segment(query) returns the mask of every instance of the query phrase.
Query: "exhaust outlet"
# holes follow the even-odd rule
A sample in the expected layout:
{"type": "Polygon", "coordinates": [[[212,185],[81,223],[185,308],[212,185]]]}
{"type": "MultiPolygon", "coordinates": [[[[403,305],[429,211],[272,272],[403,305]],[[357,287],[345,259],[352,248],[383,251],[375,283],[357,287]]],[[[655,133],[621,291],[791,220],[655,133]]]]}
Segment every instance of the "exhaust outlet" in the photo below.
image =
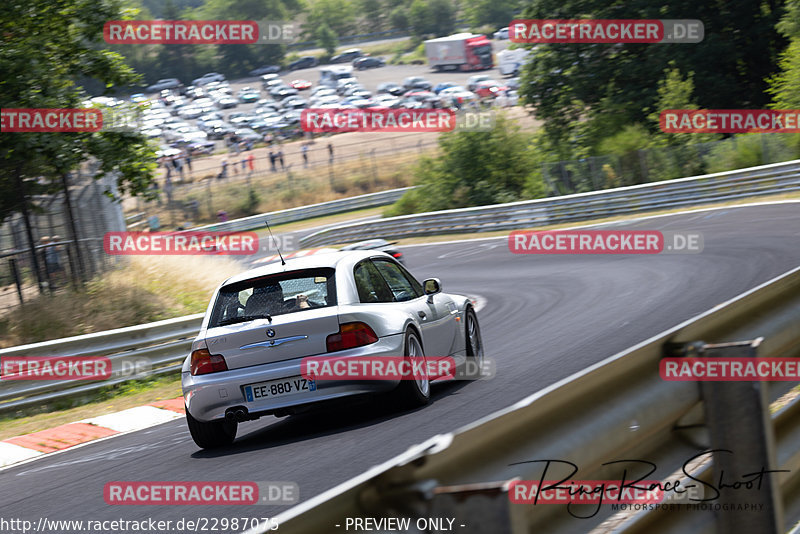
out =
{"type": "Polygon", "coordinates": [[[246,410],[241,408],[240,408],[235,411],[235,416],[237,420],[237,421],[242,422],[248,419],[248,414],[246,410]]]}

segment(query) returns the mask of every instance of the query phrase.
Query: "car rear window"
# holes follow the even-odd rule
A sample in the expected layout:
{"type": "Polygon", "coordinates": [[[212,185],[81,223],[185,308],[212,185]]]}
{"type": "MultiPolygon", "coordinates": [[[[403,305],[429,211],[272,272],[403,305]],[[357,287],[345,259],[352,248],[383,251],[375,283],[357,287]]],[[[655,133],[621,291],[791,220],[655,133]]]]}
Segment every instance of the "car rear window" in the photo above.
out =
{"type": "Polygon", "coordinates": [[[273,316],[302,311],[306,309],[336,306],[335,270],[331,268],[320,268],[295,271],[256,278],[227,285],[221,288],[216,299],[209,324],[210,328],[232,324],[269,316],[273,316]]]}

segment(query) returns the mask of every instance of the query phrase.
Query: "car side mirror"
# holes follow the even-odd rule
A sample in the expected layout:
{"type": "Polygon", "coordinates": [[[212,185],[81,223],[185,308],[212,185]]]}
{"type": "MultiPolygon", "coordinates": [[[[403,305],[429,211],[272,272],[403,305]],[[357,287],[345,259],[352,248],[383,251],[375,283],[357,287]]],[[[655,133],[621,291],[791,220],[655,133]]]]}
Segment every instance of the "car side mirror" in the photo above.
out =
{"type": "Polygon", "coordinates": [[[441,281],[437,278],[432,278],[424,280],[423,285],[424,290],[425,294],[429,296],[429,303],[431,300],[432,295],[442,292],[442,288],[441,281]]]}

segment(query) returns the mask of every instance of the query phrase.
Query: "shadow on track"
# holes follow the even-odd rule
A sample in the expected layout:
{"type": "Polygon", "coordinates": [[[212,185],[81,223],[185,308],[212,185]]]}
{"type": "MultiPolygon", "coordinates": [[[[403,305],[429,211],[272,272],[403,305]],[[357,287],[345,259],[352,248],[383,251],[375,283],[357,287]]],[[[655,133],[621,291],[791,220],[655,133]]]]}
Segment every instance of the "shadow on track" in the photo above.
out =
{"type": "Polygon", "coordinates": [[[426,406],[409,410],[397,408],[389,394],[373,394],[362,397],[328,402],[327,405],[305,413],[293,415],[278,419],[271,416],[265,416],[262,421],[274,420],[274,422],[253,430],[251,426],[254,422],[240,424],[236,441],[230,446],[212,450],[199,450],[191,454],[192,458],[212,458],[235,455],[258,450],[269,449],[303,441],[316,439],[378,424],[392,419],[410,416],[417,413],[423,414],[433,404],[447,397],[455,394],[469,383],[463,380],[432,384],[432,393],[430,403],[426,406]]]}

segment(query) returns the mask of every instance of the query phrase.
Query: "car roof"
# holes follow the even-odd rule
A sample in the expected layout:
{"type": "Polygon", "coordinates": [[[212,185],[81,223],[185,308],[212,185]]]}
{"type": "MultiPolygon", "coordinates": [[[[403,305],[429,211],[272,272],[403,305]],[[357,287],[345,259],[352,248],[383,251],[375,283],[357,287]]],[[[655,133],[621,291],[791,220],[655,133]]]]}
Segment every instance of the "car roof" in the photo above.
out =
{"type": "Polygon", "coordinates": [[[282,265],[280,262],[272,263],[243,272],[227,279],[222,285],[226,285],[247,280],[284,272],[308,269],[321,268],[350,269],[361,260],[375,256],[385,256],[390,259],[390,255],[374,250],[355,250],[353,251],[335,251],[315,254],[286,260],[286,265],[282,265]]]}

